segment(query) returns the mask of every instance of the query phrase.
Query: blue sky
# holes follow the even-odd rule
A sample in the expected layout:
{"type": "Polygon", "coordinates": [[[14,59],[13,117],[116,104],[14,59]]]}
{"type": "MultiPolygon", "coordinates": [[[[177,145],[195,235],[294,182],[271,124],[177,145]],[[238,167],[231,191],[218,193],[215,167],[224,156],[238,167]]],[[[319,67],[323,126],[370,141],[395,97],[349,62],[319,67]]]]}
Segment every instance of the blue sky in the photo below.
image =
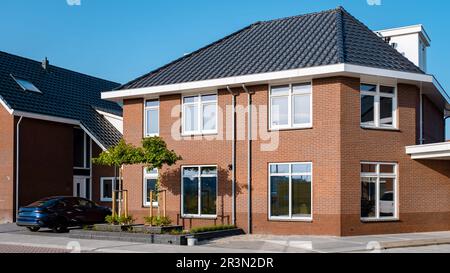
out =
{"type": "MultiPolygon", "coordinates": [[[[450,23],[450,17],[447,13],[450,8],[450,1],[432,0],[368,0],[382,3],[378,6],[369,6],[366,0],[182,0],[81,0],[81,6],[72,6],[67,4],[76,0],[2,0],[0,11],[0,50],[40,60],[47,55],[52,64],[123,83],[128,81],[183,55],[199,48],[254,22],[295,15],[343,6],[355,16],[374,30],[423,23],[432,40],[429,58],[429,72],[435,74],[446,89],[450,91],[450,69],[447,69],[450,59],[448,27],[450,23]]],[[[450,137],[450,121],[447,131],[450,137]]]]}

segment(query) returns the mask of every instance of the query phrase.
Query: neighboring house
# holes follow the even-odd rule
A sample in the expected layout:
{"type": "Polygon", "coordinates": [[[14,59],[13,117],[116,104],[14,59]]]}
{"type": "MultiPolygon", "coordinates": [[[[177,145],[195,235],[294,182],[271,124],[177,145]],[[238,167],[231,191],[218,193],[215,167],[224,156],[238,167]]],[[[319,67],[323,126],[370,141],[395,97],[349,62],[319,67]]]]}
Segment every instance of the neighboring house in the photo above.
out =
{"type": "Polygon", "coordinates": [[[129,190],[131,212],[137,220],[148,214],[149,206],[159,204],[149,198],[149,193],[160,176],[162,188],[167,190],[168,214],[174,222],[186,227],[234,223],[248,232],[278,234],[348,235],[450,230],[450,142],[445,143],[445,114],[450,108],[450,98],[432,75],[426,74],[426,53],[431,41],[421,25],[374,33],[342,8],[254,24],[103,95],[103,99],[124,103],[124,139],[138,145],[144,136],[160,135],[183,159],[177,165],[160,171],[147,172],[140,166],[125,167],[124,188],[129,190]],[[277,140],[279,144],[272,151],[263,145],[277,140]],[[235,101],[237,114],[229,111],[235,101]],[[249,104],[251,111],[241,113],[249,104]]]}
{"type": "MultiPolygon", "coordinates": [[[[101,151],[118,142],[122,136],[121,131],[122,108],[116,103],[105,101],[100,98],[101,91],[116,88],[119,84],[53,66],[46,60],[39,62],[6,53],[0,51],[0,218],[0,222],[10,222],[14,220],[16,208],[33,202],[45,197],[60,195],[74,195],[100,201],[100,184],[103,177],[114,177],[115,169],[91,165],[91,158],[97,156],[101,151]]],[[[106,190],[111,191],[106,184],[106,190]]]]}

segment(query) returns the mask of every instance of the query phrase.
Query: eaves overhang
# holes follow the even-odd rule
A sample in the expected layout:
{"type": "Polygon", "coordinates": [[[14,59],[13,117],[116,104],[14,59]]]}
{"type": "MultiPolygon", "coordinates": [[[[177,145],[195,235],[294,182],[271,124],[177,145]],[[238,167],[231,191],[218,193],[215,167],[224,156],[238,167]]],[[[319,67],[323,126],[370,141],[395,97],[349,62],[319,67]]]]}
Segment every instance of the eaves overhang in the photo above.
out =
{"type": "Polygon", "coordinates": [[[205,91],[213,89],[220,89],[228,87],[238,87],[244,84],[248,85],[269,84],[286,81],[303,81],[321,78],[337,76],[370,77],[382,80],[393,81],[400,83],[414,84],[418,86],[423,87],[431,93],[440,98],[440,106],[450,105],[450,97],[442,87],[433,75],[417,73],[405,72],[343,63],[338,64],[273,72],[239,76],[207,80],[166,85],[154,86],[142,88],[121,90],[110,91],[102,93],[102,99],[118,102],[128,99],[149,98],[165,95],[186,93],[190,92],[205,91]]]}
{"type": "Polygon", "coordinates": [[[450,160],[450,141],[448,142],[422,145],[410,146],[406,147],[406,153],[411,156],[412,159],[417,160],[450,160]]]}

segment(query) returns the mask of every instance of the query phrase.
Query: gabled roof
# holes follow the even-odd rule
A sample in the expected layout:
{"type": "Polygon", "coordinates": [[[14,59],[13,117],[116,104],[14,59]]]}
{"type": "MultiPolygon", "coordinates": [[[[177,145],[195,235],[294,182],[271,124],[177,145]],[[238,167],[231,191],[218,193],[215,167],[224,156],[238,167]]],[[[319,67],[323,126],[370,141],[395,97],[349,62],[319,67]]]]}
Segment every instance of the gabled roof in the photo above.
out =
{"type": "Polygon", "coordinates": [[[116,90],[133,89],[223,78],[304,68],[345,63],[398,71],[425,74],[419,68],[341,7],[337,9],[269,21],[255,23],[212,44],[207,46],[149,73],[122,86],[116,90]]]}
{"type": "Polygon", "coordinates": [[[101,115],[97,112],[96,108],[115,115],[122,116],[122,109],[118,104],[100,99],[102,91],[117,88],[120,84],[49,65],[46,71],[39,62],[0,51],[0,99],[5,103],[7,107],[15,111],[30,113],[78,121],[88,132],[106,148],[116,144],[122,137],[121,133],[101,115]],[[27,80],[36,86],[42,93],[24,91],[16,82],[13,77],[27,80]]]}

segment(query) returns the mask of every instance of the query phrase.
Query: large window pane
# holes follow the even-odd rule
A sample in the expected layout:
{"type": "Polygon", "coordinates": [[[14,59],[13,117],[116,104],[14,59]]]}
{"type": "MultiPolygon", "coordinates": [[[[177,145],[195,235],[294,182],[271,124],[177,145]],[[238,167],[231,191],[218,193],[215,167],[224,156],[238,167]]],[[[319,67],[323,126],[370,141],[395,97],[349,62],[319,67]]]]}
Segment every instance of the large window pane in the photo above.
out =
{"type": "Polygon", "coordinates": [[[271,216],[278,217],[290,217],[289,212],[289,176],[272,176],[271,179],[271,216]]]}
{"type": "Polygon", "coordinates": [[[361,180],[362,184],[361,197],[361,217],[365,218],[376,217],[376,184],[377,178],[375,178],[363,177],[361,180]]]}
{"type": "Polygon", "coordinates": [[[198,106],[196,105],[185,105],[184,110],[185,108],[184,117],[184,125],[185,131],[189,132],[198,131],[198,106]]]}
{"type": "Polygon", "coordinates": [[[274,126],[279,126],[288,125],[289,123],[289,98],[287,97],[273,97],[272,100],[271,110],[272,124],[274,126]]]}
{"type": "Polygon", "coordinates": [[[311,206],[312,202],[311,197],[311,176],[293,176],[292,179],[292,217],[301,217],[305,218],[311,216],[311,206]]]}
{"type": "Polygon", "coordinates": [[[149,109],[151,110],[146,110],[147,116],[146,115],[147,126],[147,130],[146,134],[149,135],[151,135],[158,134],[159,130],[159,110],[157,109],[149,109]]]}
{"type": "Polygon", "coordinates": [[[216,213],[216,177],[202,177],[201,180],[201,214],[204,215],[215,215],[216,213]]]}
{"type": "Polygon", "coordinates": [[[73,153],[74,167],[83,168],[85,167],[84,161],[85,157],[85,150],[84,133],[82,130],[78,129],[74,129],[73,132],[73,143],[74,151],[73,153]]]}
{"type": "Polygon", "coordinates": [[[146,203],[150,203],[150,192],[153,191],[152,202],[157,202],[158,200],[158,194],[156,193],[157,183],[157,179],[146,179],[146,203]]]}
{"type": "Polygon", "coordinates": [[[380,181],[380,200],[379,204],[380,210],[380,217],[393,217],[395,212],[394,183],[395,180],[392,178],[381,178],[380,181]]]}
{"type": "Polygon", "coordinates": [[[293,120],[294,118],[294,124],[309,124],[311,121],[311,106],[310,99],[311,101],[310,95],[297,95],[293,97],[293,105],[294,103],[293,109],[294,115],[293,120]]]}
{"type": "Polygon", "coordinates": [[[198,190],[199,190],[198,186],[199,186],[198,182],[199,182],[198,178],[183,177],[183,206],[184,210],[183,212],[184,214],[193,215],[197,215],[199,212],[198,202],[199,202],[198,190]]]}
{"type": "Polygon", "coordinates": [[[217,126],[216,127],[217,119],[217,108],[215,104],[206,104],[208,105],[203,105],[203,130],[215,130],[217,126]]]}
{"type": "Polygon", "coordinates": [[[393,100],[392,98],[384,97],[380,97],[380,125],[387,125],[392,126],[393,124],[393,100]]]}
{"type": "Polygon", "coordinates": [[[362,125],[374,125],[375,123],[374,106],[374,102],[375,96],[361,95],[361,119],[362,125]]]}
{"type": "Polygon", "coordinates": [[[103,186],[102,184],[103,189],[102,190],[103,194],[102,199],[112,199],[113,182],[114,181],[110,179],[107,179],[103,180],[103,186]]]}

